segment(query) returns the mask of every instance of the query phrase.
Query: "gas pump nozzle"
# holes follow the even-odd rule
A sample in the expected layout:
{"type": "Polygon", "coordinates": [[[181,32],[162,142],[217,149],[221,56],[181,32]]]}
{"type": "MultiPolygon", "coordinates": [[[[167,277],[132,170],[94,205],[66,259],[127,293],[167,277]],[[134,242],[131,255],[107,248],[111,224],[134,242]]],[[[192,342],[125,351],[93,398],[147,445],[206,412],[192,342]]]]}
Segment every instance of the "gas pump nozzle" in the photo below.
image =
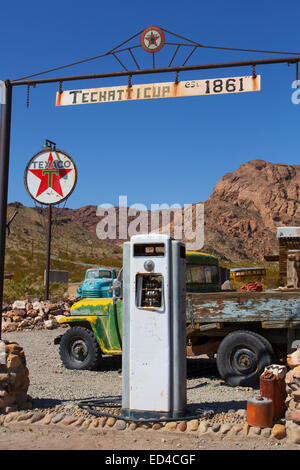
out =
{"type": "Polygon", "coordinates": [[[122,268],[119,273],[117,278],[112,280],[112,285],[108,290],[108,292],[112,292],[112,297],[114,300],[120,298],[122,298],[122,282],[120,279],[122,275],[122,268]]]}

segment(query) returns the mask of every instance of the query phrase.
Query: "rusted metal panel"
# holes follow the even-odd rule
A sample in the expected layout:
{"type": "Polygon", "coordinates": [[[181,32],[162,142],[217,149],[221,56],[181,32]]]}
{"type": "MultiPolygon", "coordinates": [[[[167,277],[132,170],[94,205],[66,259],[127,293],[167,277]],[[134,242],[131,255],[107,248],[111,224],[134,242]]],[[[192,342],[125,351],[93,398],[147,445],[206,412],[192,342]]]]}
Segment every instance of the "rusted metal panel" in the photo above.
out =
{"type": "Polygon", "coordinates": [[[215,342],[211,342],[200,345],[188,345],[186,348],[186,353],[188,357],[199,356],[197,355],[208,354],[212,354],[217,352],[219,346],[221,341],[213,341],[215,342]]]}
{"type": "Polygon", "coordinates": [[[300,324],[300,306],[299,289],[292,292],[245,292],[198,294],[189,294],[187,300],[187,317],[192,326],[199,329],[201,324],[215,323],[219,321],[224,322],[264,322],[265,327],[276,327],[296,325],[300,324]]]}
{"type": "Polygon", "coordinates": [[[262,323],[262,327],[266,329],[275,328],[273,329],[281,328],[298,327],[300,330],[300,320],[296,321],[293,321],[287,320],[285,321],[263,321],[262,323]]]}
{"type": "Polygon", "coordinates": [[[56,106],[60,106],[86,104],[127,101],[149,99],[181,97],[206,95],[225,94],[247,92],[260,91],[260,76],[229,77],[213,79],[155,83],[149,84],[129,85],[97,88],[60,91],[56,93],[56,106]]]}
{"type": "Polygon", "coordinates": [[[199,331],[203,331],[210,330],[216,328],[217,328],[217,323],[210,323],[202,325],[201,325],[199,329],[201,330],[199,331]]]}

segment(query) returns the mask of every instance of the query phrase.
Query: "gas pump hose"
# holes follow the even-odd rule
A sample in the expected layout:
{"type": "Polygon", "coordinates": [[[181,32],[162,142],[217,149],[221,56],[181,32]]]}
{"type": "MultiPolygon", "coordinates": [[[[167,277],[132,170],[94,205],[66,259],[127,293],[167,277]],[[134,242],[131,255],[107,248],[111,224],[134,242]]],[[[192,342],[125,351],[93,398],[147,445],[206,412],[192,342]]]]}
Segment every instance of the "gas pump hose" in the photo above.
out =
{"type": "Polygon", "coordinates": [[[136,418],[125,416],[121,413],[121,414],[108,413],[108,412],[93,409],[92,407],[107,408],[117,408],[121,409],[121,397],[105,397],[100,399],[89,400],[89,399],[78,402],[78,407],[85,409],[91,414],[98,417],[109,417],[128,422],[151,423],[167,422],[176,421],[184,421],[193,419],[197,419],[204,416],[211,417],[215,412],[211,409],[195,407],[191,405],[187,405],[186,413],[183,416],[171,418],[163,416],[163,417],[140,418],[136,418]],[[189,406],[192,408],[189,414],[188,410],[189,406]]]}

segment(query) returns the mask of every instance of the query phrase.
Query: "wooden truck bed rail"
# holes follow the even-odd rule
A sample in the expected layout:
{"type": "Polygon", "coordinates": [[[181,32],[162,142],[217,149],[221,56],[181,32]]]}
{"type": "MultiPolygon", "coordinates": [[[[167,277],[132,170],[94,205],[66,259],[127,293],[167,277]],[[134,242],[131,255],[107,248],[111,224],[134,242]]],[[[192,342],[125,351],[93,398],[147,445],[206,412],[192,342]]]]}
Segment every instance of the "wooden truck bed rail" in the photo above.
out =
{"type": "Polygon", "coordinates": [[[300,290],[293,290],[290,291],[239,292],[195,293],[187,293],[187,321],[191,327],[198,329],[204,329],[206,324],[208,329],[210,324],[215,322],[216,326],[219,322],[225,323],[242,322],[260,322],[262,327],[269,328],[300,327],[300,290]]]}

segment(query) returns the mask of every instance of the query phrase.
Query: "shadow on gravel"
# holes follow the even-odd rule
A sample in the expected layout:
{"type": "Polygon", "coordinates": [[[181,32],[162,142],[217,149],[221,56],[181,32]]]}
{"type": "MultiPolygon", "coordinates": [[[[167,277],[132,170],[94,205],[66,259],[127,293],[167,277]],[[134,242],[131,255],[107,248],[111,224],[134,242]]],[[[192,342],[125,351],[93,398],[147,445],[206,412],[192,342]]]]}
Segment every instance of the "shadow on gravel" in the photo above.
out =
{"type": "MultiPolygon", "coordinates": [[[[212,411],[211,418],[216,414],[224,413],[228,413],[230,411],[234,412],[240,409],[245,409],[246,411],[247,405],[247,401],[240,401],[232,400],[234,401],[218,402],[208,402],[206,401],[202,403],[192,403],[187,404],[187,414],[195,412],[201,412],[201,410],[206,411],[212,411]]],[[[209,418],[209,413],[208,416],[209,418]]]]}
{"type": "MultiPolygon", "coordinates": [[[[231,410],[235,411],[241,409],[247,409],[247,401],[241,401],[231,400],[233,401],[219,402],[209,402],[188,404],[188,414],[193,414],[193,410],[212,410],[214,414],[222,413],[226,413],[231,410]]],[[[121,404],[121,396],[111,397],[100,397],[88,397],[80,399],[67,400],[47,399],[33,399],[33,408],[38,409],[54,409],[58,405],[71,402],[75,405],[81,402],[90,402],[90,406],[97,406],[97,402],[102,400],[106,401],[105,398],[110,402],[109,398],[113,398],[113,400],[119,400],[121,404]]],[[[205,384],[200,385],[204,386],[205,384]]]]}
{"type": "MultiPolygon", "coordinates": [[[[215,376],[219,377],[215,359],[211,359],[202,356],[200,357],[187,358],[187,378],[193,378],[209,376],[215,376]]],[[[122,356],[103,356],[100,367],[99,371],[121,371],[122,367],[122,356]]]]}
{"type": "Polygon", "coordinates": [[[33,399],[33,408],[39,409],[43,409],[54,408],[58,405],[62,405],[65,403],[76,405],[82,402],[89,401],[93,402],[95,401],[112,398],[114,400],[119,400],[121,403],[121,396],[107,397],[100,396],[96,397],[94,396],[92,397],[86,397],[75,399],[71,399],[71,398],[63,400],[47,398],[39,398],[33,399]]]}
{"type": "Polygon", "coordinates": [[[38,399],[33,399],[32,404],[33,402],[33,408],[40,409],[54,408],[55,406],[60,405],[65,401],[70,401],[68,400],[62,400],[47,398],[36,398],[38,399]]]}
{"type": "MultiPolygon", "coordinates": [[[[215,376],[219,377],[215,359],[212,359],[201,356],[202,357],[191,358],[187,358],[187,378],[194,378],[206,376],[215,376]]],[[[122,367],[122,356],[103,356],[100,367],[99,371],[121,371],[122,367]]]]}
{"type": "Polygon", "coordinates": [[[102,371],[111,371],[120,370],[122,367],[122,357],[120,356],[103,356],[102,359],[100,367],[101,372],[102,371]]]}
{"type": "Polygon", "coordinates": [[[215,376],[219,378],[219,375],[216,364],[216,361],[217,360],[203,357],[198,357],[194,358],[187,358],[187,378],[195,378],[209,376],[215,376]]]}
{"type": "Polygon", "coordinates": [[[240,409],[245,409],[246,411],[247,405],[247,401],[243,400],[239,401],[233,400],[232,401],[220,402],[206,402],[203,404],[198,404],[199,407],[204,406],[207,408],[212,409],[215,414],[218,413],[226,413],[231,410],[232,410],[236,411],[240,409]]]}

